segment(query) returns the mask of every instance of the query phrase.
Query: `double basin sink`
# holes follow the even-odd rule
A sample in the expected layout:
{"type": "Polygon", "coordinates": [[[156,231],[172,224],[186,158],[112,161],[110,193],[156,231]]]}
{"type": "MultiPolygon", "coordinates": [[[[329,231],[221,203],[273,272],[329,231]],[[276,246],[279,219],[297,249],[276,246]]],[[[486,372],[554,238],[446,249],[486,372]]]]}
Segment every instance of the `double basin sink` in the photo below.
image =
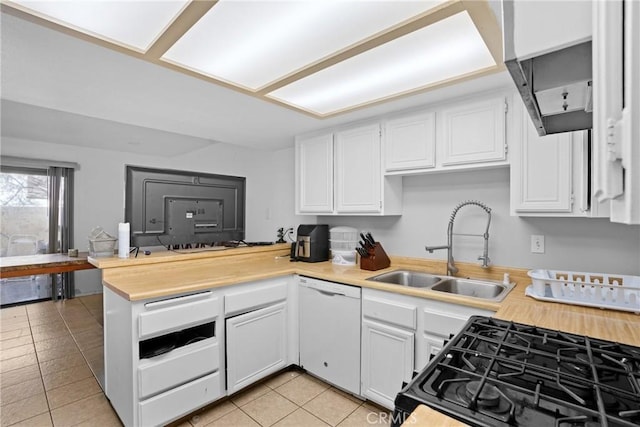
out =
{"type": "Polygon", "coordinates": [[[396,285],[428,289],[434,291],[499,302],[503,300],[514,285],[501,283],[496,281],[469,279],[435,275],[418,271],[406,270],[397,270],[378,275],[367,279],[367,280],[396,285]]]}

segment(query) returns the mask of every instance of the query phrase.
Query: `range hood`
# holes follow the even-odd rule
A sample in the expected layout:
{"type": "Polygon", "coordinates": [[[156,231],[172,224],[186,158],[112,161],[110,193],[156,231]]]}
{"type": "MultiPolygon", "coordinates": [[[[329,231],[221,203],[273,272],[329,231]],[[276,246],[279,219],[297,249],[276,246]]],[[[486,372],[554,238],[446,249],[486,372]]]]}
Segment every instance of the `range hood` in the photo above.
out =
{"type": "Polygon", "coordinates": [[[588,129],[592,129],[592,58],[591,35],[591,6],[589,1],[536,2],[523,0],[504,0],[503,5],[503,31],[505,64],[514,81],[526,108],[540,136],[557,133],[588,129]]]}

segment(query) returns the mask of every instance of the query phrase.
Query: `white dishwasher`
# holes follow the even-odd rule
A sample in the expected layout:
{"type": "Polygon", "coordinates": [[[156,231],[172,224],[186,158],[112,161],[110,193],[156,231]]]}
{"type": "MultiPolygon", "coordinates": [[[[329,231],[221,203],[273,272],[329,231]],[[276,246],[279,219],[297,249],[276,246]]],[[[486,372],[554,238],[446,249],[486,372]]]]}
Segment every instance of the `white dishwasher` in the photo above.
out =
{"type": "Polygon", "coordinates": [[[299,277],[300,289],[299,305],[300,321],[300,365],[309,372],[349,392],[360,395],[361,327],[361,288],[305,277],[299,277]]]}

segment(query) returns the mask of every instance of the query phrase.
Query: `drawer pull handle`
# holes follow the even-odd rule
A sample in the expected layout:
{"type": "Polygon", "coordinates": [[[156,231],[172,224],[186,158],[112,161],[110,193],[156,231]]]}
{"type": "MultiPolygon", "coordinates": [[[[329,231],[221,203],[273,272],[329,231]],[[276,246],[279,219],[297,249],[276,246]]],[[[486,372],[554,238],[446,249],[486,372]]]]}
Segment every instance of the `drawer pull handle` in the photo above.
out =
{"type": "Polygon", "coordinates": [[[205,292],[189,295],[173,298],[147,303],[145,304],[145,308],[149,309],[153,309],[160,308],[192,301],[196,300],[203,299],[210,297],[212,293],[210,290],[205,292]]]}

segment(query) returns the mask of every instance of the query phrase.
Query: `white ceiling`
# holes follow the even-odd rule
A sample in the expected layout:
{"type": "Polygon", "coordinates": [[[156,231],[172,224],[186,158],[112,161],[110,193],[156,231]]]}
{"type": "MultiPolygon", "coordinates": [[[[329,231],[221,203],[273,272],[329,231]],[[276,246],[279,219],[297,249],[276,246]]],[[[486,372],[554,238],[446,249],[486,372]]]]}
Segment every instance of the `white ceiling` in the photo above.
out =
{"type": "Polygon", "coordinates": [[[326,119],[314,118],[281,106],[159,66],[35,24],[2,12],[1,33],[2,46],[0,91],[2,99],[2,135],[122,151],[152,153],[169,156],[194,150],[210,143],[221,142],[268,150],[292,147],[295,135],[452,98],[479,91],[512,85],[506,73],[497,74],[432,91],[399,99],[326,119]]]}

